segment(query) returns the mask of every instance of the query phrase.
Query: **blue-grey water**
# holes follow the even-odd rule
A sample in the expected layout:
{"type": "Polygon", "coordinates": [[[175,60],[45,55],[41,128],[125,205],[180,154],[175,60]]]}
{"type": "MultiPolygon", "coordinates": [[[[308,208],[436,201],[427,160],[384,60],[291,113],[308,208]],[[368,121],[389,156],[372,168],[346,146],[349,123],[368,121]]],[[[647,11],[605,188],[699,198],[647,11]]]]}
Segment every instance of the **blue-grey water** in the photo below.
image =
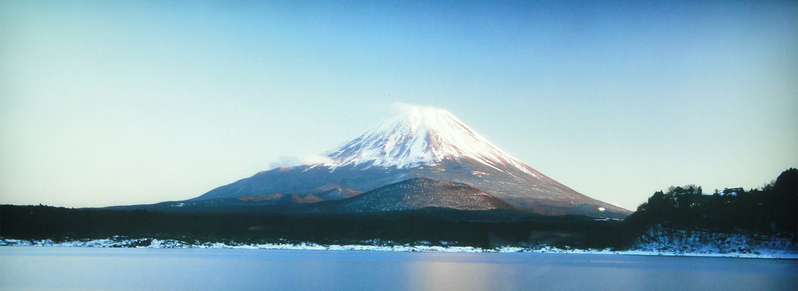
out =
{"type": "Polygon", "coordinates": [[[0,290],[509,290],[798,290],[798,260],[607,255],[507,253],[415,253],[393,252],[256,250],[226,249],[117,249],[38,247],[0,247],[0,290]]]}

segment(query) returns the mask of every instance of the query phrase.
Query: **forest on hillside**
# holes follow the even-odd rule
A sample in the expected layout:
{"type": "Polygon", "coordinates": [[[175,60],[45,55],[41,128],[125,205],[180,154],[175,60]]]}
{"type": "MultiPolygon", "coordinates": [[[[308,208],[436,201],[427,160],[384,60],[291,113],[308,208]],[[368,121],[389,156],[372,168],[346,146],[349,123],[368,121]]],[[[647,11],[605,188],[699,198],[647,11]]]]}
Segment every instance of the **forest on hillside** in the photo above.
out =
{"type": "Polygon", "coordinates": [[[671,187],[665,192],[659,191],[655,193],[632,214],[624,220],[625,232],[635,235],[653,225],[659,225],[670,229],[693,230],[727,233],[738,233],[777,236],[790,236],[794,238],[798,232],[798,169],[792,168],[783,172],[772,182],[758,189],[727,188],[722,191],[716,190],[712,194],[703,193],[702,188],[691,185],[679,187],[671,187]]]}
{"type": "Polygon", "coordinates": [[[777,179],[761,188],[746,190],[735,188],[708,194],[700,187],[692,185],[672,187],[665,192],[657,191],[631,215],[623,221],[596,219],[585,216],[548,216],[512,210],[467,211],[433,208],[410,211],[364,213],[357,214],[225,213],[95,209],[72,209],[64,207],[0,205],[0,239],[51,239],[55,240],[98,239],[119,236],[142,238],[173,239],[190,242],[226,242],[235,241],[241,243],[312,242],[322,244],[355,244],[376,240],[401,244],[423,241],[436,245],[457,245],[490,248],[501,246],[531,247],[545,245],[581,248],[627,248],[645,231],[653,227],[680,230],[743,234],[752,237],[782,237],[795,242],[798,231],[798,171],[792,168],[783,172],[777,179]]]}

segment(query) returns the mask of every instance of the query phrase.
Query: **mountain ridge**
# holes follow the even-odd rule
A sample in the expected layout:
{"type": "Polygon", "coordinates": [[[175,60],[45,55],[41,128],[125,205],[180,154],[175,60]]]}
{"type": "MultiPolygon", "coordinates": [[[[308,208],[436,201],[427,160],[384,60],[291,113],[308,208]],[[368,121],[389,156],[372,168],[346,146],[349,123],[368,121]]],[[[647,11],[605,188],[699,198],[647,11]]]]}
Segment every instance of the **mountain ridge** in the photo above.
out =
{"type": "Polygon", "coordinates": [[[428,107],[417,107],[378,126],[330,151],[324,153],[329,160],[321,163],[291,167],[282,167],[260,172],[251,177],[218,187],[190,201],[248,196],[253,197],[274,193],[293,193],[301,196],[293,200],[302,201],[300,197],[314,194],[316,198],[323,189],[338,189],[323,197],[325,201],[344,199],[388,185],[410,179],[424,177],[444,182],[461,183],[485,192],[519,209],[549,215],[577,214],[598,217],[623,218],[632,211],[588,197],[554,180],[506,153],[477,133],[446,110],[428,107]]]}
{"type": "Polygon", "coordinates": [[[322,203],[317,207],[311,208],[309,212],[321,213],[330,212],[372,212],[395,211],[415,210],[433,207],[461,210],[491,210],[495,209],[512,210],[518,209],[488,193],[463,183],[446,182],[423,177],[409,179],[383,186],[347,199],[322,203]]]}
{"type": "Polygon", "coordinates": [[[429,107],[414,107],[409,110],[335,149],[324,153],[332,162],[322,163],[322,165],[335,169],[342,166],[366,164],[368,166],[407,168],[433,164],[448,159],[470,158],[498,170],[496,164],[510,165],[531,174],[527,165],[503,151],[469,127],[447,110],[429,107]]]}

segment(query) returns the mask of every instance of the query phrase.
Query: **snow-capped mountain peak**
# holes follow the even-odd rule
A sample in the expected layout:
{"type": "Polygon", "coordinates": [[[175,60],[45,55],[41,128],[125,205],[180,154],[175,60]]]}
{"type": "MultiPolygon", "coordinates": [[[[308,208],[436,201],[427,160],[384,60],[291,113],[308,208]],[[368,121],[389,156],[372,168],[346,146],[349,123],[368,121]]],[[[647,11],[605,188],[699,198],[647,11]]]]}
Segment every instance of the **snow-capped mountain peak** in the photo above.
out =
{"type": "Polygon", "coordinates": [[[253,176],[214,189],[193,200],[197,201],[227,198],[236,198],[240,201],[256,201],[262,205],[277,207],[284,204],[297,205],[303,201],[334,200],[358,201],[352,209],[337,208],[342,211],[393,211],[431,207],[463,209],[492,209],[497,207],[483,192],[516,208],[547,215],[577,214],[600,217],[622,218],[629,214],[628,210],[590,198],[542,174],[502,151],[446,110],[428,107],[415,107],[335,149],[324,154],[321,161],[295,167],[283,167],[257,173],[253,176]],[[476,208],[461,208],[474,203],[476,208]],[[279,194],[280,199],[271,199],[279,194]]]}
{"type": "Polygon", "coordinates": [[[499,165],[515,167],[524,172],[531,174],[528,166],[501,150],[446,110],[430,107],[413,107],[404,113],[386,122],[355,139],[348,142],[336,149],[322,154],[333,161],[324,165],[334,168],[349,165],[361,165],[385,167],[410,168],[425,165],[432,165],[445,159],[456,159],[470,158],[500,171],[499,165]]]}

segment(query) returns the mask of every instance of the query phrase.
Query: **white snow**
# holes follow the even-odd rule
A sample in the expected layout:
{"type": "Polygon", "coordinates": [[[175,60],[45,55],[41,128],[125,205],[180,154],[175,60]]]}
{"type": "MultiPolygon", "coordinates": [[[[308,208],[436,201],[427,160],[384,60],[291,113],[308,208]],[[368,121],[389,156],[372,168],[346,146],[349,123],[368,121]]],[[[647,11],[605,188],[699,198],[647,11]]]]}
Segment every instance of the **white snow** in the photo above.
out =
{"type": "Polygon", "coordinates": [[[348,165],[365,165],[382,167],[411,168],[423,165],[432,165],[445,159],[453,159],[470,158],[500,171],[499,165],[514,167],[529,174],[534,175],[524,163],[501,150],[446,110],[430,107],[412,107],[405,113],[398,116],[333,150],[323,154],[333,161],[323,164],[333,169],[348,165]]]}
{"type": "Polygon", "coordinates": [[[670,229],[657,225],[647,229],[645,233],[635,241],[634,248],[636,252],[647,253],[665,253],[677,255],[708,256],[760,257],[781,257],[798,258],[798,246],[791,239],[775,237],[754,236],[737,233],[724,233],[689,230],[678,230],[670,229]]]}
{"type": "MultiPolygon", "coordinates": [[[[722,257],[790,259],[798,259],[798,253],[795,249],[795,245],[787,240],[771,240],[755,251],[732,251],[717,249],[707,246],[697,249],[690,249],[684,248],[679,245],[642,245],[629,250],[593,249],[577,249],[565,246],[561,248],[546,245],[535,247],[524,247],[502,246],[488,249],[468,246],[455,246],[456,242],[441,242],[442,246],[432,245],[428,242],[422,241],[411,244],[395,244],[390,241],[370,240],[361,242],[362,244],[332,245],[321,245],[307,242],[293,243],[286,242],[259,244],[248,244],[233,242],[202,242],[196,241],[192,243],[170,239],[163,240],[143,238],[133,239],[117,236],[107,239],[89,239],[55,242],[49,239],[41,240],[32,240],[0,239],[0,246],[57,247],[142,248],[192,248],[215,249],[243,249],[288,250],[374,251],[417,252],[478,253],[509,253],[513,252],[536,253],[592,254],[645,255],[722,257]]],[[[738,249],[745,248],[746,243],[737,241],[731,244],[738,249]]]]}

